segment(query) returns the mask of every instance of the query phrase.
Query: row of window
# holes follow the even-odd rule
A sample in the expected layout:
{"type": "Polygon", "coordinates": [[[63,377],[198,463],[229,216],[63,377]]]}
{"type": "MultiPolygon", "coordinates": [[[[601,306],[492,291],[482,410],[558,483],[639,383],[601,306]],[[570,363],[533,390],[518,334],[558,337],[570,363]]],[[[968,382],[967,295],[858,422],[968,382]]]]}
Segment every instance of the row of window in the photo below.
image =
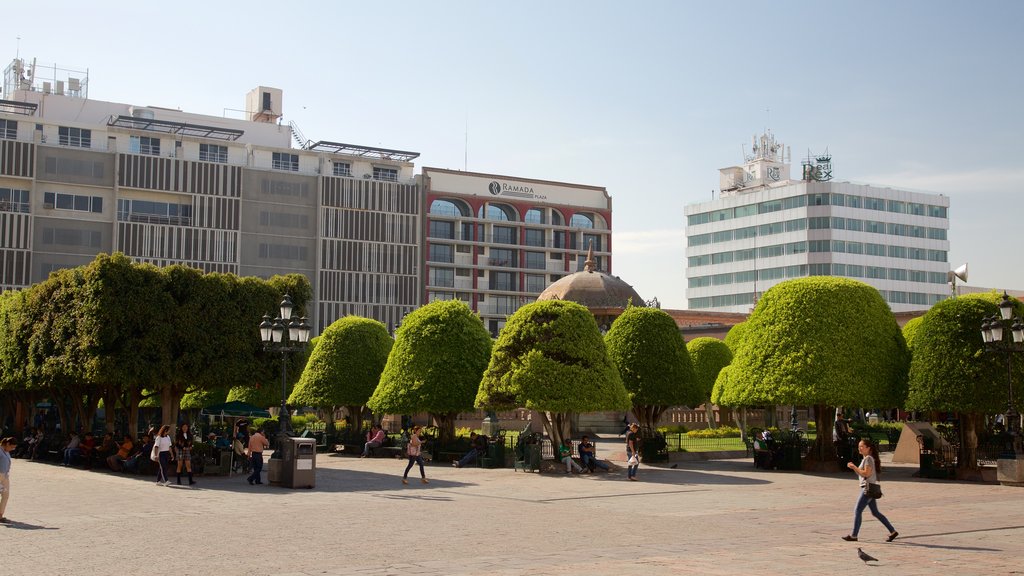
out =
{"type": "Polygon", "coordinates": [[[117,217],[119,221],[126,221],[161,224],[192,225],[192,205],[184,204],[132,199],[118,199],[117,217]]]}
{"type": "Polygon", "coordinates": [[[719,264],[810,252],[833,252],[859,254],[940,262],[947,262],[947,251],[908,247],[846,241],[814,240],[816,241],[803,241],[694,256],[688,257],[688,267],[695,267],[719,264]]]}
{"type": "Polygon", "coordinates": [[[0,211],[7,212],[30,213],[29,190],[15,189],[0,187],[0,211]]]}
{"type": "MultiPolygon", "coordinates": [[[[491,229],[491,235],[484,234],[484,225],[477,223],[474,235],[474,223],[461,223],[460,237],[456,238],[455,222],[440,220],[431,220],[428,224],[428,237],[432,238],[519,245],[518,237],[519,229],[511,227],[494,225],[491,229]]],[[[523,245],[537,247],[567,248],[576,249],[576,233],[561,231],[552,231],[551,238],[547,239],[545,230],[528,228],[523,231],[523,245]]],[[[582,245],[585,249],[593,246],[595,251],[603,251],[602,235],[582,233],[582,245]]]]}
{"type": "MultiPolygon", "coordinates": [[[[428,274],[428,285],[437,288],[455,288],[455,277],[472,277],[472,270],[467,268],[442,268],[430,267],[428,274]]],[[[546,288],[549,282],[553,283],[563,276],[556,274],[548,275],[542,274],[523,274],[523,291],[538,294],[546,288]]],[[[489,278],[488,285],[489,289],[507,291],[519,291],[516,280],[518,274],[511,272],[502,272],[492,271],[489,278]]],[[[486,275],[484,270],[477,270],[477,275],[482,278],[486,275]]],[[[484,299],[481,294],[480,300],[484,299]]]]}
{"type": "MultiPolygon", "coordinates": [[[[436,199],[431,203],[428,212],[433,215],[453,217],[471,217],[469,206],[461,202],[444,199],[436,199]]],[[[497,203],[489,203],[479,209],[476,217],[481,219],[503,221],[518,221],[517,211],[513,206],[497,203]]],[[[558,210],[546,208],[531,208],[525,212],[521,222],[536,224],[547,224],[549,219],[552,226],[563,226],[565,221],[563,216],[558,210]]],[[[595,216],[583,213],[576,213],[569,219],[569,227],[595,229],[595,216]]]]}
{"type": "Polygon", "coordinates": [[[694,277],[688,279],[688,288],[697,288],[787,278],[800,277],[808,275],[827,275],[860,278],[884,279],[935,284],[946,284],[946,273],[896,268],[889,268],[837,263],[823,263],[761,269],[694,277]]]}
{"type": "Polygon", "coordinates": [[[856,195],[833,193],[821,193],[796,196],[695,214],[688,215],[688,225],[696,225],[725,220],[809,206],[831,205],[933,217],[944,219],[948,217],[948,207],[919,203],[915,203],[856,195]]]}
{"type": "Polygon", "coordinates": [[[832,229],[856,231],[937,240],[947,240],[947,229],[850,218],[824,216],[820,217],[803,218],[696,235],[688,237],[688,246],[697,246],[731,241],[810,229],[832,229]]]}
{"type": "Polygon", "coordinates": [[[102,213],[103,207],[103,198],[98,196],[91,196],[70,194],[64,193],[44,192],[44,207],[51,208],[98,213],[102,213]]]}
{"type": "MultiPolygon", "coordinates": [[[[688,309],[705,309],[749,305],[754,304],[755,292],[732,294],[688,299],[688,309]]],[[[946,295],[942,294],[881,290],[879,292],[885,301],[891,304],[908,304],[926,306],[931,306],[945,299],[946,295]]]]}

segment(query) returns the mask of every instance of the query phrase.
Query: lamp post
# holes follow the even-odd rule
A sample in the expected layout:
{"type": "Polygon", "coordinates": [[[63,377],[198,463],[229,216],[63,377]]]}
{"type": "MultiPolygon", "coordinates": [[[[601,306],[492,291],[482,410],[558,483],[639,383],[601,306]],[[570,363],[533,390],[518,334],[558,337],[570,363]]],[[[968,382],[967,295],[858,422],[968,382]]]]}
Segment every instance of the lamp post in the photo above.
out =
{"type": "Polygon", "coordinates": [[[999,305],[1000,315],[986,318],[982,324],[982,336],[986,351],[997,353],[1004,353],[1006,357],[1008,396],[1005,418],[1005,426],[1011,442],[1003,456],[1010,458],[1019,458],[1022,454],[1018,429],[1019,415],[1014,407],[1013,392],[1012,354],[1024,351],[1024,325],[1021,318],[1013,314],[1014,303],[1010,301],[1009,296],[1004,292],[1002,301],[999,305]]]}
{"type": "Polygon", "coordinates": [[[311,329],[305,317],[299,318],[291,315],[294,309],[290,296],[286,294],[280,304],[278,318],[273,318],[265,314],[259,328],[265,352],[280,353],[281,363],[281,404],[279,416],[279,448],[281,439],[290,435],[290,419],[287,408],[287,358],[290,353],[302,351],[308,343],[311,329]]]}

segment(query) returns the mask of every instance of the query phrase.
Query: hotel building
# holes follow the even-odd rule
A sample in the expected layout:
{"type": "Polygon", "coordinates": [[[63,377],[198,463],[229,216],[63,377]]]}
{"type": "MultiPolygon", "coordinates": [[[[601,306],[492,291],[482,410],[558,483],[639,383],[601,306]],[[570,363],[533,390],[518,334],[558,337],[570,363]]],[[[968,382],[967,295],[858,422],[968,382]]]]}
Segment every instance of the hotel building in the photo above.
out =
{"type": "Polygon", "coordinates": [[[831,275],[857,279],[876,287],[895,312],[925,310],[948,295],[948,196],[831,180],[831,159],[827,154],[805,160],[800,181],[790,179],[789,156],[769,132],[756,138],[743,165],[720,169],[721,196],[711,201],[686,206],[687,309],[727,312],[748,312],[762,292],[785,279],[817,275],[831,275]]]}

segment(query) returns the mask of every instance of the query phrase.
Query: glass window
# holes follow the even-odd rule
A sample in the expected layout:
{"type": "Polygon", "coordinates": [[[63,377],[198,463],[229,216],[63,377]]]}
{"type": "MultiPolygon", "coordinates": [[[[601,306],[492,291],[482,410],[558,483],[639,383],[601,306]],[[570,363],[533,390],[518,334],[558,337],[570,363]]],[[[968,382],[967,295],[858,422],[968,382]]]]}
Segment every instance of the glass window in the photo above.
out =
{"type": "Polygon", "coordinates": [[[490,289],[495,290],[512,291],[517,289],[514,282],[514,273],[508,272],[492,272],[490,278],[490,289]]]}
{"type": "Polygon", "coordinates": [[[793,219],[785,222],[785,232],[791,232],[796,231],[805,230],[807,226],[807,219],[793,219]]]}
{"type": "Polygon", "coordinates": [[[687,221],[687,225],[696,225],[705,224],[709,222],[710,213],[700,213],[688,216],[687,221]]]}
{"type": "Polygon", "coordinates": [[[545,269],[546,265],[545,258],[545,253],[541,252],[535,252],[527,251],[525,254],[525,268],[534,269],[545,269]]]}
{"type": "Polygon", "coordinates": [[[863,266],[859,265],[848,264],[846,268],[847,268],[846,276],[855,278],[864,277],[863,266]]]}
{"type": "Polygon", "coordinates": [[[429,260],[433,262],[454,263],[454,255],[453,246],[442,244],[430,244],[429,251],[429,260]]]}
{"type": "Polygon", "coordinates": [[[437,268],[431,267],[429,270],[429,282],[431,286],[454,288],[454,270],[447,268],[437,268]]]}
{"type": "Polygon", "coordinates": [[[845,219],[841,217],[831,217],[831,227],[834,229],[841,229],[839,230],[845,229],[845,219]]]}
{"type": "Polygon", "coordinates": [[[272,169],[291,171],[298,171],[299,167],[299,155],[280,152],[272,152],[272,169]]]}
{"type": "Polygon", "coordinates": [[[761,214],[769,213],[782,210],[783,208],[783,204],[782,200],[775,200],[771,201],[762,202],[758,204],[758,213],[761,214]]]}
{"type": "Polygon", "coordinates": [[[906,269],[897,269],[893,268],[888,270],[888,276],[890,280],[904,281],[907,280],[908,275],[906,269]]]}
{"type": "Polygon", "coordinates": [[[829,252],[831,248],[830,241],[826,240],[813,240],[808,242],[810,252],[829,252]]]}
{"type": "Polygon", "coordinates": [[[158,156],[160,153],[160,141],[158,138],[145,136],[130,136],[129,145],[130,152],[137,154],[150,155],[154,155],[158,156]]]}
{"type": "Polygon", "coordinates": [[[527,211],[524,217],[524,221],[528,223],[540,224],[544,224],[544,215],[542,210],[537,208],[532,208],[527,211]]]}
{"type": "Polygon", "coordinates": [[[825,193],[815,194],[808,195],[808,205],[816,206],[829,205],[829,194],[825,193]]]}
{"type": "Polygon", "coordinates": [[[947,240],[947,232],[945,229],[935,228],[927,228],[927,236],[929,239],[940,240],[947,240]]]}
{"type": "Polygon", "coordinates": [[[837,206],[845,206],[845,195],[837,193],[832,193],[830,197],[830,204],[837,206]]]}
{"type": "Polygon", "coordinates": [[[569,226],[575,228],[586,228],[590,229],[594,228],[594,221],[592,217],[586,214],[578,213],[572,216],[569,226]]]}
{"type": "Polygon", "coordinates": [[[13,140],[17,138],[17,120],[0,119],[0,139],[6,139],[13,140]]]}
{"type": "Polygon", "coordinates": [[[884,245],[872,243],[864,243],[865,250],[865,254],[872,256],[886,256],[886,246],[884,245]]]}
{"type": "Polygon", "coordinates": [[[783,209],[791,209],[796,208],[803,207],[807,205],[807,196],[802,195],[800,196],[796,196],[783,199],[782,204],[783,209]]]}
{"type": "Polygon", "coordinates": [[[888,256],[898,258],[907,258],[907,248],[904,246],[888,246],[888,256]]]}
{"type": "Polygon", "coordinates": [[[865,220],[864,222],[865,226],[865,232],[882,234],[886,234],[886,226],[885,222],[865,220]]]}
{"type": "Polygon", "coordinates": [[[947,252],[940,250],[928,250],[928,260],[938,262],[947,262],[947,252]]]}
{"type": "Polygon", "coordinates": [[[479,212],[478,217],[484,218],[488,220],[509,221],[514,221],[515,219],[514,215],[515,213],[512,208],[499,204],[489,204],[485,207],[481,207],[479,212]]]}
{"type": "Polygon", "coordinates": [[[855,195],[846,195],[846,206],[852,208],[862,208],[862,197],[855,195]]]}
{"type": "Polygon", "coordinates": [[[925,215],[925,205],[918,203],[907,203],[907,213],[914,215],[925,215]]]}
{"type": "Polygon", "coordinates": [[[510,249],[490,248],[490,255],[487,263],[491,266],[512,267],[516,267],[515,256],[515,251],[510,249]]]}
{"type": "Polygon", "coordinates": [[[947,213],[948,211],[946,207],[938,206],[928,205],[928,215],[931,217],[943,218],[943,219],[947,218],[947,213]]]}
{"type": "Polygon", "coordinates": [[[59,141],[60,145],[85,148],[91,148],[91,129],[85,129],[60,126],[58,130],[59,141]]]}
{"type": "Polygon", "coordinates": [[[764,224],[760,225],[758,231],[760,236],[764,236],[776,234],[783,232],[784,225],[781,221],[776,223],[764,224]]]}
{"type": "Polygon", "coordinates": [[[596,251],[603,251],[602,246],[602,239],[600,235],[592,234],[583,234],[583,248],[588,249],[592,247],[596,251]]]}
{"type": "Polygon", "coordinates": [[[822,217],[814,217],[808,218],[808,228],[813,230],[816,229],[827,229],[831,226],[830,218],[826,216],[822,217]]]}
{"type": "Polygon", "coordinates": [[[342,162],[334,161],[332,164],[332,175],[338,177],[352,177],[351,164],[347,162],[342,162]]]}
{"type": "Polygon", "coordinates": [[[845,220],[846,228],[847,230],[856,231],[863,231],[863,221],[859,219],[847,218],[845,220]]]}
{"type": "Polygon", "coordinates": [[[497,243],[510,244],[516,244],[517,242],[515,233],[516,229],[511,227],[499,226],[494,226],[492,232],[492,241],[497,243]]]}
{"type": "Polygon", "coordinates": [[[756,215],[757,211],[757,205],[752,204],[736,207],[734,210],[734,217],[737,218],[756,215]]]}
{"type": "Polygon", "coordinates": [[[885,204],[885,200],[878,198],[864,197],[864,208],[874,210],[884,211],[886,209],[885,204]]]}
{"type": "Polygon", "coordinates": [[[845,244],[846,252],[853,254],[863,254],[863,243],[851,241],[847,241],[845,244]]]}
{"type": "Polygon", "coordinates": [[[905,202],[893,200],[887,200],[887,209],[889,212],[900,213],[906,213],[906,206],[905,202]]]}
{"type": "Polygon", "coordinates": [[[546,287],[545,276],[541,274],[525,274],[526,291],[536,293],[542,292],[546,287]]]}
{"type": "Polygon", "coordinates": [[[701,234],[688,237],[688,246],[696,246],[705,245],[711,243],[712,239],[712,234],[701,234]]]}
{"type": "Polygon", "coordinates": [[[454,222],[446,221],[430,220],[429,225],[428,236],[433,238],[454,239],[454,222]]]}
{"type": "Polygon", "coordinates": [[[394,182],[398,182],[398,169],[389,167],[375,167],[373,169],[373,179],[394,182]]]}
{"type": "Polygon", "coordinates": [[[204,161],[222,163],[227,163],[228,159],[228,151],[226,146],[214,144],[200,143],[199,156],[200,161],[204,161]]]}
{"type": "Polygon", "coordinates": [[[532,229],[526,229],[524,233],[524,241],[526,246],[544,247],[544,230],[532,229]]]}
{"type": "Polygon", "coordinates": [[[757,227],[753,226],[748,227],[740,228],[733,230],[733,238],[737,240],[757,237],[757,227]]]}

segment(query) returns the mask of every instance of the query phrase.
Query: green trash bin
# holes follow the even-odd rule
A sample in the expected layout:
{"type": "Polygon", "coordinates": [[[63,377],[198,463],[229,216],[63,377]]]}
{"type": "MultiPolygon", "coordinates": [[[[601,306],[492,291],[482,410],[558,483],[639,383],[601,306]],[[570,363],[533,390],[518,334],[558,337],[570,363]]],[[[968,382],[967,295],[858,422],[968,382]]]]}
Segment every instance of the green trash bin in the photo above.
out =
{"type": "Polygon", "coordinates": [[[487,455],[480,459],[482,467],[487,468],[502,468],[505,464],[505,449],[503,441],[499,438],[497,441],[488,443],[487,455]]]}

